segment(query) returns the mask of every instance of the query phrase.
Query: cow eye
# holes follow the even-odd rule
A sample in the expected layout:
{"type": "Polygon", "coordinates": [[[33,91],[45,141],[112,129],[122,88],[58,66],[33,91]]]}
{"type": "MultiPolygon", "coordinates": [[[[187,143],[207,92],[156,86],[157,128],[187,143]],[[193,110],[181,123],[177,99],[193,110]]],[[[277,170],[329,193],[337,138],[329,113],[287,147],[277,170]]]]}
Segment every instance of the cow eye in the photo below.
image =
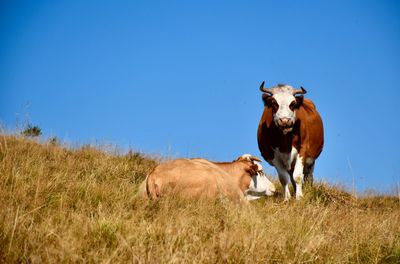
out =
{"type": "Polygon", "coordinates": [[[275,99],[273,98],[271,98],[270,102],[270,106],[273,110],[277,110],[279,107],[279,106],[275,99]]]}
{"type": "Polygon", "coordinates": [[[293,111],[296,107],[296,103],[294,100],[289,106],[289,108],[293,111]]]}

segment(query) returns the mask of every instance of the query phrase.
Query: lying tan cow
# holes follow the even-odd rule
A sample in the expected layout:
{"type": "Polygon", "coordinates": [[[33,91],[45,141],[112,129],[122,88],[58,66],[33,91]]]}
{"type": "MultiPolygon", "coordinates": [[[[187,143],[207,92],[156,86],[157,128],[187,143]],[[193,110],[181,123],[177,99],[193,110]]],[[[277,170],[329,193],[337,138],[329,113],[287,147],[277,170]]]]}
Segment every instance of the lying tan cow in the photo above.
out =
{"type": "Polygon", "coordinates": [[[264,195],[271,195],[275,192],[275,187],[265,176],[262,172],[262,167],[259,163],[259,159],[248,154],[244,154],[233,162],[212,162],[205,159],[196,158],[194,159],[178,159],[160,164],[150,173],[142,184],[139,190],[140,194],[153,199],[170,194],[185,198],[208,198],[214,199],[220,197],[226,197],[232,200],[241,201],[245,200],[245,196],[249,201],[264,195]]]}

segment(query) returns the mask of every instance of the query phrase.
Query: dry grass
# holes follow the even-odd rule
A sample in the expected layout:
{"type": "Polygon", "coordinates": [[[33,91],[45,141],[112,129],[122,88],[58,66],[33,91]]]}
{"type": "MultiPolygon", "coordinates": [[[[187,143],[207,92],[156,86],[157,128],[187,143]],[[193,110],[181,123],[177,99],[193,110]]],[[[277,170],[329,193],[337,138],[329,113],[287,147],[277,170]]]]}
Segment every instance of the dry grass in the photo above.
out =
{"type": "Polygon", "coordinates": [[[138,153],[126,155],[111,155],[90,146],[74,150],[49,142],[41,143],[10,135],[0,135],[0,262],[75,262],[194,263],[365,263],[400,263],[400,204],[397,197],[381,197],[355,198],[340,189],[323,184],[308,189],[302,201],[283,204],[281,196],[259,200],[246,207],[224,201],[180,201],[174,198],[157,201],[144,201],[135,196],[139,183],[157,162],[138,153]]]}

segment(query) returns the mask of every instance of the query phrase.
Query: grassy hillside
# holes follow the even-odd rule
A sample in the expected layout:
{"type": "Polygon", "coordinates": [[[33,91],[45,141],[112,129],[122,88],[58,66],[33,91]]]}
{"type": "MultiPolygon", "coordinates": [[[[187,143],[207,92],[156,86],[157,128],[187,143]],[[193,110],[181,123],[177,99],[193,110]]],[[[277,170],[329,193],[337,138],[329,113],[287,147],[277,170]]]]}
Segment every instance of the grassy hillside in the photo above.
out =
{"type": "Polygon", "coordinates": [[[0,262],[81,262],[188,263],[299,263],[303,262],[324,263],[400,263],[400,203],[397,197],[377,197],[355,198],[340,189],[321,184],[305,191],[305,198],[298,202],[282,203],[281,196],[256,201],[249,206],[242,206],[224,201],[180,201],[172,198],[158,201],[145,201],[135,196],[139,184],[150,170],[156,165],[156,161],[137,153],[125,155],[111,155],[93,147],[83,147],[75,150],[62,147],[53,142],[39,143],[16,136],[0,135],[0,262]]]}

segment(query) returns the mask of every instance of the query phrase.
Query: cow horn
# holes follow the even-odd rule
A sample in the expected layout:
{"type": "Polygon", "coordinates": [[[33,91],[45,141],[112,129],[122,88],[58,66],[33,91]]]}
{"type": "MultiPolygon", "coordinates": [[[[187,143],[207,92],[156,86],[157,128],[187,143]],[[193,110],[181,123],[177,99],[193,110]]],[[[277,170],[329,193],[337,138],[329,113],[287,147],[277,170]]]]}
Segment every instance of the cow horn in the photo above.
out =
{"type": "Polygon", "coordinates": [[[270,95],[274,94],[272,92],[272,89],[268,89],[264,87],[265,81],[263,81],[260,86],[260,91],[267,93],[269,93],[270,95]]]}
{"type": "Polygon", "coordinates": [[[301,94],[305,94],[308,92],[301,86],[300,88],[302,89],[294,89],[292,93],[293,93],[293,95],[301,94]]]}
{"type": "Polygon", "coordinates": [[[255,156],[251,156],[250,159],[253,161],[261,162],[263,161],[259,158],[255,156]]]}

